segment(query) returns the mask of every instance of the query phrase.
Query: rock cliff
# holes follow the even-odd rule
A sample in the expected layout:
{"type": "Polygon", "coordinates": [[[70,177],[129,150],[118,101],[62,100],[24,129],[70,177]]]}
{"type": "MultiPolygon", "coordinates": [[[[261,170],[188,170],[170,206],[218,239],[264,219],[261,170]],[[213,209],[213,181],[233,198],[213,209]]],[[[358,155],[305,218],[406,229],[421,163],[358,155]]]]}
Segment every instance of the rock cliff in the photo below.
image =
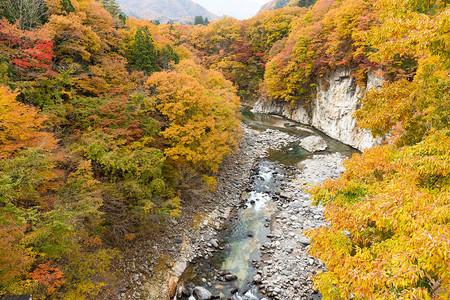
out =
{"type": "MultiPolygon", "coordinates": [[[[351,70],[345,69],[335,71],[330,77],[326,78],[327,84],[318,84],[317,92],[311,103],[291,105],[290,103],[279,101],[265,101],[261,100],[256,103],[253,109],[254,112],[279,115],[300,123],[310,125],[325,133],[331,137],[362,151],[364,149],[373,147],[381,143],[381,139],[373,138],[370,132],[357,126],[356,121],[352,116],[355,111],[361,107],[362,101],[361,100],[366,90],[358,86],[355,78],[351,77],[351,70]],[[325,89],[323,86],[329,86],[325,89]]],[[[367,89],[380,87],[382,83],[382,78],[373,74],[369,74],[367,84],[367,89]]]]}

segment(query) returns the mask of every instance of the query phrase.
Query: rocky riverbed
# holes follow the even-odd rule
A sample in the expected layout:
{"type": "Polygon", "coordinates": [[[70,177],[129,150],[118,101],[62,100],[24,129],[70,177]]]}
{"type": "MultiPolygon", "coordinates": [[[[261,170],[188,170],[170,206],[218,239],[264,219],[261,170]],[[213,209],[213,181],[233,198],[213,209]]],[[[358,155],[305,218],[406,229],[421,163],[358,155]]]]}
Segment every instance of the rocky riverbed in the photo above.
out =
{"type": "MultiPolygon", "coordinates": [[[[229,282],[236,280],[240,277],[226,270],[214,269],[208,275],[206,271],[196,289],[202,288],[205,296],[197,299],[209,299],[208,295],[214,299],[226,295],[232,299],[321,299],[320,293],[313,288],[310,276],[325,268],[321,262],[316,260],[307,253],[311,241],[302,234],[306,229],[320,227],[326,225],[323,215],[323,206],[311,206],[310,196],[304,189],[322,182],[329,178],[337,178],[343,170],[342,163],[346,157],[338,153],[326,153],[312,156],[295,166],[284,166],[279,164],[273,167],[269,176],[274,176],[277,182],[273,186],[273,190],[267,190],[262,199],[268,198],[275,203],[276,211],[264,226],[270,228],[265,237],[253,238],[255,233],[249,232],[250,244],[256,244],[262,240],[266,241],[260,245],[259,258],[248,261],[254,270],[254,275],[247,284],[238,286],[238,281],[233,289],[229,282]],[[227,289],[225,293],[212,293],[227,289]]],[[[298,137],[275,130],[268,130],[260,132],[245,128],[246,137],[249,138],[248,145],[252,151],[248,153],[255,161],[265,158],[269,149],[277,149],[302,141],[298,137]]],[[[214,251],[223,251],[223,244],[231,241],[213,238],[204,244],[199,244],[197,250],[196,263],[202,264],[202,258],[207,260],[214,256],[214,251]]],[[[248,197],[241,197],[241,210],[249,206],[262,207],[258,202],[248,197]]],[[[180,284],[178,297],[182,296],[184,291],[186,299],[189,291],[195,291],[194,286],[191,282],[190,289],[180,284]]],[[[267,173],[253,175],[252,179],[254,184],[255,177],[266,177],[267,173]]],[[[241,271],[235,268],[234,273],[240,275],[241,271]]],[[[240,226],[232,222],[227,226],[240,226]]],[[[248,186],[246,191],[252,191],[248,186]]],[[[241,256],[246,255],[241,252],[241,256]]]]}
{"type": "Polygon", "coordinates": [[[116,267],[122,274],[115,290],[102,296],[121,299],[169,299],[169,295],[174,294],[180,277],[190,262],[199,257],[209,257],[215,250],[220,250],[221,246],[217,245],[216,236],[224,227],[233,211],[239,208],[241,201],[241,195],[250,183],[251,173],[257,161],[266,156],[270,149],[280,149],[292,142],[298,142],[299,138],[276,130],[257,131],[244,124],[242,126],[243,136],[239,147],[236,152],[225,159],[216,175],[217,183],[215,191],[193,194],[190,200],[185,200],[180,218],[167,220],[164,230],[160,235],[143,242],[123,254],[123,258],[116,267]]]}
{"type": "MultiPolygon", "coordinates": [[[[178,281],[192,262],[207,261],[217,253],[226,252],[228,245],[223,237],[228,228],[232,227],[234,218],[247,206],[257,204],[251,203],[246,194],[251,191],[259,164],[274,151],[282,152],[301,142],[304,137],[274,129],[256,130],[242,124],[243,136],[238,151],[225,159],[216,176],[217,180],[216,190],[206,193],[193,193],[191,199],[184,201],[181,218],[169,219],[165,229],[158,239],[150,239],[124,258],[125,273],[117,291],[108,297],[123,299],[170,299],[168,295],[183,294],[192,294],[195,286],[178,281]]],[[[319,295],[313,289],[309,276],[324,267],[306,253],[310,242],[301,234],[305,229],[325,225],[321,207],[311,207],[308,194],[302,189],[308,185],[321,182],[328,178],[338,176],[342,169],[342,161],[345,157],[338,153],[328,154],[320,152],[294,166],[286,166],[274,163],[272,173],[278,179],[277,188],[268,193],[273,211],[264,222],[264,243],[258,245],[259,257],[248,261],[254,273],[242,289],[235,287],[226,292],[228,296],[235,294],[236,299],[313,299],[319,295]]],[[[206,277],[196,284],[198,293],[213,290],[214,280],[231,284],[227,288],[238,283],[237,276],[225,270],[213,270],[211,277],[206,277]]],[[[251,238],[255,233],[250,231],[247,236],[251,238]]],[[[311,134],[315,134],[310,130],[304,129],[311,134]]]]}
{"type": "Polygon", "coordinates": [[[258,270],[253,280],[263,292],[274,299],[321,299],[318,291],[314,290],[310,276],[324,269],[323,264],[306,253],[312,241],[302,234],[307,229],[320,227],[326,225],[322,206],[311,206],[310,195],[303,189],[313,184],[321,183],[328,178],[337,178],[343,170],[342,163],[345,157],[337,153],[325,155],[317,155],[299,164],[298,168],[291,168],[293,174],[282,183],[281,201],[277,201],[278,212],[272,224],[271,241],[262,246],[263,260],[254,263],[258,270]]]}
{"type": "MultiPolygon", "coordinates": [[[[177,262],[178,267],[172,268],[176,271],[173,275],[174,279],[180,277],[180,271],[186,269],[188,263],[200,258],[206,260],[210,259],[216,251],[224,250],[220,242],[216,237],[220,231],[224,229],[230,217],[235,216],[237,211],[242,207],[242,191],[248,190],[248,187],[251,182],[251,173],[245,173],[245,176],[237,177],[231,179],[231,185],[241,188],[238,193],[233,193],[233,197],[222,203],[217,203],[218,207],[203,219],[200,228],[197,232],[198,238],[191,243],[187,248],[183,249],[182,259],[177,262]]],[[[240,149],[240,159],[250,166],[246,170],[250,172],[255,169],[255,164],[267,155],[269,150],[278,150],[295,142],[300,142],[301,139],[292,135],[276,130],[268,129],[262,132],[254,130],[243,124],[244,137],[240,149]]],[[[220,272],[216,275],[225,281],[233,281],[237,279],[236,275],[230,274],[227,272],[220,272]]],[[[211,285],[205,277],[203,280],[205,286],[211,285]]],[[[183,288],[178,287],[178,296],[181,296],[183,288]]],[[[223,188],[220,180],[224,178],[221,176],[219,179],[219,189],[223,188]]],[[[229,185],[224,187],[229,190],[229,185]]],[[[168,285],[172,285],[170,279],[168,285]]],[[[168,289],[173,290],[174,286],[168,289]]],[[[225,178],[230,179],[226,175],[225,178]]]]}

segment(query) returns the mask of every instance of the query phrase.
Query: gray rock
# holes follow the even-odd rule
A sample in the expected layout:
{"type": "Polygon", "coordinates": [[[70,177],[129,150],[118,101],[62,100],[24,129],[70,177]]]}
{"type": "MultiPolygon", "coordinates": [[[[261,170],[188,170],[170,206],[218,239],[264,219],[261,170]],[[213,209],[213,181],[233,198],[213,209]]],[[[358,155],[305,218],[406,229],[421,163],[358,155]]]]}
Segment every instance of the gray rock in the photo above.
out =
{"type": "Polygon", "coordinates": [[[195,287],[193,291],[193,293],[194,297],[198,300],[209,300],[214,296],[208,290],[202,287],[195,287]]]}
{"type": "Polygon", "coordinates": [[[245,298],[246,296],[248,300],[258,300],[258,298],[249,291],[248,291],[244,294],[245,298]]]}
{"type": "Polygon", "coordinates": [[[177,291],[177,297],[180,298],[183,296],[189,297],[191,294],[189,290],[185,286],[181,285],[182,286],[178,286],[177,291]]]}
{"type": "Polygon", "coordinates": [[[298,241],[304,245],[306,245],[306,246],[311,244],[311,240],[306,237],[302,236],[298,238],[298,241]]]}
{"type": "Polygon", "coordinates": [[[254,282],[257,283],[261,282],[262,278],[261,275],[258,274],[254,276],[253,279],[254,282]]]}
{"type": "Polygon", "coordinates": [[[318,151],[322,151],[328,148],[326,143],[321,137],[317,136],[310,136],[305,138],[300,141],[300,146],[309,152],[313,153],[318,151]]]}
{"type": "Polygon", "coordinates": [[[214,239],[213,238],[210,242],[213,247],[218,248],[219,246],[218,241],[214,239]]]}

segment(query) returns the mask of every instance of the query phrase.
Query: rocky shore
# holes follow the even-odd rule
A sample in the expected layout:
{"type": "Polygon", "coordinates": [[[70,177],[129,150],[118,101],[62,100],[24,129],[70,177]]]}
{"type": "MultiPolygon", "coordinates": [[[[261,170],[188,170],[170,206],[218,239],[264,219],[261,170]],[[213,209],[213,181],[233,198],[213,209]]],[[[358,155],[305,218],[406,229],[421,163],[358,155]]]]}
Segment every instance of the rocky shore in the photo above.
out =
{"type": "Polygon", "coordinates": [[[279,212],[272,223],[271,241],[262,246],[263,259],[255,264],[258,269],[254,281],[259,287],[261,291],[274,299],[321,299],[318,291],[314,290],[310,276],[324,269],[323,264],[306,253],[312,241],[302,234],[307,229],[320,227],[326,225],[322,206],[311,206],[310,196],[303,188],[325,181],[328,178],[337,178],[343,170],[342,163],[345,157],[337,153],[325,155],[317,155],[299,164],[298,168],[290,168],[295,173],[285,180],[282,185],[281,200],[277,204],[279,212]]]}

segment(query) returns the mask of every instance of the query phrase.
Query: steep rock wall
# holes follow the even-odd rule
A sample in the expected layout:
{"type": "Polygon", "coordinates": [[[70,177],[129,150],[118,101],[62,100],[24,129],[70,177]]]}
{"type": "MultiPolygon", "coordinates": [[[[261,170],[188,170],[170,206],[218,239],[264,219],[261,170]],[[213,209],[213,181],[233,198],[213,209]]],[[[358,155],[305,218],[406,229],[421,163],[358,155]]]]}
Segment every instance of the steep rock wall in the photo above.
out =
{"type": "MultiPolygon", "coordinates": [[[[331,137],[360,150],[373,147],[381,143],[381,139],[373,138],[369,131],[358,127],[352,115],[361,105],[361,100],[366,90],[357,85],[355,79],[351,77],[351,70],[345,69],[335,71],[330,77],[324,79],[328,81],[328,88],[326,89],[318,85],[316,96],[310,104],[300,104],[292,105],[286,102],[278,101],[265,101],[261,100],[256,103],[253,109],[254,112],[279,115],[300,123],[310,125],[325,133],[331,137]]],[[[367,89],[374,87],[380,87],[382,83],[382,78],[373,74],[368,75],[367,89]]]]}

